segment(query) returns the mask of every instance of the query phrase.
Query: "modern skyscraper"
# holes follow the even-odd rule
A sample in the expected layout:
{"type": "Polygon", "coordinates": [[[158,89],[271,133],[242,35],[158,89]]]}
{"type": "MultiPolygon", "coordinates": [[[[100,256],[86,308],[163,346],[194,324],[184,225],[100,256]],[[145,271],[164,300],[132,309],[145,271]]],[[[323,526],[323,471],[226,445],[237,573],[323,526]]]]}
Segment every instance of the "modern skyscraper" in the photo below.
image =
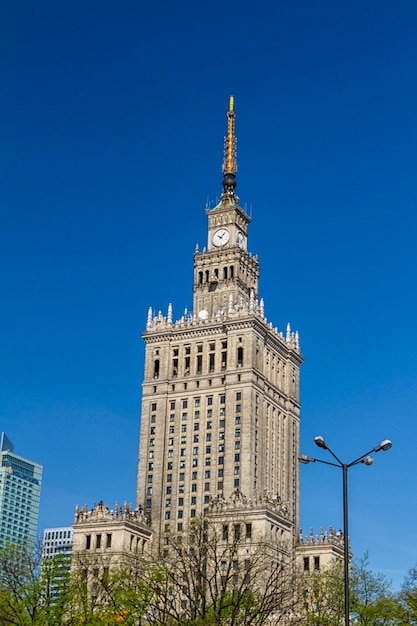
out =
{"type": "Polygon", "coordinates": [[[293,333],[288,325],[285,333],[280,332],[266,319],[264,304],[258,293],[259,265],[257,256],[248,251],[250,218],[240,206],[235,191],[237,173],[234,101],[232,97],[230,101],[223,167],[223,191],[217,206],[205,209],[208,219],[207,244],[201,249],[197,245],[194,256],[193,310],[174,322],[172,306],[168,306],[167,315],[149,313],[144,337],[146,348],[143,387],[137,494],[137,502],[149,516],[152,529],[159,536],[168,531],[182,531],[184,521],[210,512],[211,504],[241,497],[245,502],[276,502],[286,521],[286,528],[296,542],[299,522],[298,462],[300,409],[299,396],[299,368],[302,361],[297,333],[293,333]]]}
{"type": "Polygon", "coordinates": [[[73,532],[72,527],[61,527],[57,528],[48,528],[44,529],[42,547],[42,558],[47,558],[59,554],[63,554],[67,556],[70,556],[72,552],[73,540],[73,532]]]}
{"type": "Polygon", "coordinates": [[[34,545],[36,540],[42,473],[42,466],[14,453],[13,445],[4,432],[2,432],[0,442],[0,549],[4,547],[10,542],[21,541],[25,543],[34,545]]]}

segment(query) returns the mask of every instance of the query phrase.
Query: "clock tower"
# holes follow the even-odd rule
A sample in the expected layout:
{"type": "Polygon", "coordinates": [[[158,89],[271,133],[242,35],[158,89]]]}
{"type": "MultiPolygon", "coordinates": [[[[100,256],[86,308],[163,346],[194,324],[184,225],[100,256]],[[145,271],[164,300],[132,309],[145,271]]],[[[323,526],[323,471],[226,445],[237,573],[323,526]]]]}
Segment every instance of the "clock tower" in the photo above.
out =
{"type": "Polygon", "coordinates": [[[225,153],[223,165],[223,192],[217,205],[212,209],[206,209],[208,220],[208,244],[201,254],[197,248],[194,259],[194,297],[193,310],[202,317],[221,314],[230,308],[251,298],[256,300],[258,296],[258,288],[259,268],[258,259],[247,252],[247,240],[250,218],[238,203],[238,197],[235,192],[237,171],[234,100],[232,96],[229,103],[228,120],[228,132],[225,138],[225,153]]]}

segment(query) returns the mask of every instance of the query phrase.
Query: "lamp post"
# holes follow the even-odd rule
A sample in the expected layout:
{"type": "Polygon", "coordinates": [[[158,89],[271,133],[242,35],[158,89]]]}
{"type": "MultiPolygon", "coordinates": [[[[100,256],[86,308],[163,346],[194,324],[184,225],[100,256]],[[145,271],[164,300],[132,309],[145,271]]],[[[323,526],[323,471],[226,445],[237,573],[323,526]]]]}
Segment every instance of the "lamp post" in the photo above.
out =
{"type": "Polygon", "coordinates": [[[360,456],[350,463],[343,463],[329,447],[322,436],[317,436],[314,440],[316,445],[320,448],[328,451],[338,463],[321,460],[304,455],[300,455],[299,460],[302,464],[307,464],[311,462],[317,462],[341,468],[343,475],[343,523],[344,545],[344,586],[345,626],[349,626],[350,620],[349,610],[350,600],[349,577],[349,552],[348,529],[348,469],[353,466],[362,463],[369,467],[375,461],[369,454],[379,452],[380,450],[387,451],[392,447],[392,442],[387,439],[382,442],[368,452],[360,456]]]}

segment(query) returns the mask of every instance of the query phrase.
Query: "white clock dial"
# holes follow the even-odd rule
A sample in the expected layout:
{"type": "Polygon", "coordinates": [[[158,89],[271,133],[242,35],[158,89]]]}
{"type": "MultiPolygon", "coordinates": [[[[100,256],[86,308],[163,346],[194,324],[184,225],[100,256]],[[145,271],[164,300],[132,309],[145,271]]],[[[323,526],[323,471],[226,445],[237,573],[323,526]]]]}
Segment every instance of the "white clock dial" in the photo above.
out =
{"type": "Polygon", "coordinates": [[[223,228],[216,231],[213,237],[213,243],[214,245],[219,247],[223,246],[229,241],[230,235],[228,230],[224,228],[223,228]]]}
{"type": "Polygon", "coordinates": [[[245,240],[244,235],[240,232],[238,232],[237,237],[237,242],[239,246],[243,249],[245,246],[245,240]]]}

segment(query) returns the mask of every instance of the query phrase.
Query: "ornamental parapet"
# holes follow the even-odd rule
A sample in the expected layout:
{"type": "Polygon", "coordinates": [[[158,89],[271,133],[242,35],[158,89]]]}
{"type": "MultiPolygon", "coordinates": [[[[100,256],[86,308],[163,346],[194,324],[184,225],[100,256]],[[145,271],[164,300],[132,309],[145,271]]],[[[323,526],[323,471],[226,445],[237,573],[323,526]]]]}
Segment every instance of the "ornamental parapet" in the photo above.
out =
{"type": "Polygon", "coordinates": [[[101,501],[90,510],[89,511],[87,505],[81,508],[76,505],[74,523],[79,524],[95,524],[98,522],[107,522],[128,521],[140,523],[149,527],[150,523],[149,519],[141,509],[133,509],[132,505],[125,502],[123,505],[119,505],[117,501],[115,504],[114,509],[111,510],[101,501]]]}
{"type": "Polygon", "coordinates": [[[183,315],[178,321],[173,321],[172,305],[168,305],[168,312],[165,317],[160,310],[157,315],[154,315],[151,306],[148,311],[146,329],[146,333],[159,333],[193,329],[208,327],[212,324],[217,324],[220,322],[235,321],[249,317],[259,319],[267,327],[269,331],[273,332],[278,340],[294,351],[300,354],[299,336],[298,331],[293,332],[288,323],[285,334],[267,320],[264,311],[264,303],[262,299],[259,302],[252,297],[245,302],[242,300],[237,303],[230,301],[228,309],[221,309],[214,315],[211,318],[205,315],[200,315],[203,311],[198,314],[185,310],[183,315]]]}
{"type": "Polygon", "coordinates": [[[330,526],[328,531],[325,531],[321,526],[319,534],[315,534],[311,527],[308,535],[303,535],[302,529],[300,529],[298,539],[298,545],[302,546],[313,545],[317,546],[320,545],[327,545],[331,544],[339,547],[343,547],[344,543],[344,535],[341,530],[337,531],[330,526]]]}

